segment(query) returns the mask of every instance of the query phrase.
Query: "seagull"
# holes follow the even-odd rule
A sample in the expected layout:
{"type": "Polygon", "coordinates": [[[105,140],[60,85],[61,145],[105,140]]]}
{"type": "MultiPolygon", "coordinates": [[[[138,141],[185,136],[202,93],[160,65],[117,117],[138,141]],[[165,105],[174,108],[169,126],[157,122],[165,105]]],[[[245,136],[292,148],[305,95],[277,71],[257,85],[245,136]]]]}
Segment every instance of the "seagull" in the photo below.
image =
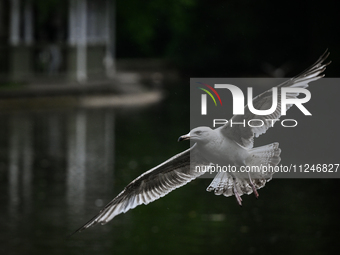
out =
{"type": "MultiPolygon", "coordinates": [[[[179,137],[178,141],[190,140],[194,142],[193,146],[140,175],[130,183],[110,202],[95,216],[72,234],[79,232],[99,223],[103,225],[109,222],[116,216],[142,204],[146,205],[164,196],[175,189],[184,185],[202,175],[205,171],[197,171],[197,167],[204,168],[215,164],[241,166],[254,166],[264,165],[275,166],[279,164],[281,151],[277,142],[259,147],[254,147],[254,138],[264,134],[272,125],[264,119],[279,119],[281,115],[280,103],[280,88],[285,87],[304,88],[308,87],[308,83],[324,77],[323,72],[331,62],[324,63],[329,55],[328,49],[324,54],[310,67],[300,74],[277,86],[279,96],[277,110],[266,116],[253,114],[245,105],[245,115],[234,115],[231,119],[234,123],[245,120],[256,119],[263,120],[264,125],[260,127],[254,127],[239,125],[230,125],[231,121],[224,125],[215,129],[208,127],[198,127],[193,129],[187,134],[179,137]]],[[[264,173],[259,172],[254,174],[235,172],[221,172],[217,173],[206,191],[213,191],[217,195],[223,195],[227,197],[234,195],[238,204],[242,205],[241,195],[254,193],[255,197],[259,196],[257,190],[265,186],[266,182],[271,181],[273,173],[268,172],[264,173]]],[[[259,110],[269,109],[272,103],[272,92],[269,90],[253,98],[253,106],[259,110]]],[[[288,93],[287,98],[296,98],[300,93],[288,93]]]]}

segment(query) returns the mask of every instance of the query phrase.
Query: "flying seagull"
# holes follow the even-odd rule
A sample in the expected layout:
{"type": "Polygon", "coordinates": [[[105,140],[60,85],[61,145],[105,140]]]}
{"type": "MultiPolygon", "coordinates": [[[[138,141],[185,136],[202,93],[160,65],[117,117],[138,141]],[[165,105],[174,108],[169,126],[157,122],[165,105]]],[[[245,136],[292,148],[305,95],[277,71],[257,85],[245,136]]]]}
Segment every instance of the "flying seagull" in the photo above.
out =
{"type": "MultiPolygon", "coordinates": [[[[271,127],[271,123],[264,121],[264,125],[260,127],[252,127],[240,125],[230,126],[230,122],[218,128],[200,127],[195,128],[186,135],[180,136],[178,141],[191,140],[195,143],[192,147],[174,156],[166,161],[142,174],[129,184],[93,218],[75,232],[79,232],[99,223],[105,224],[119,214],[124,213],[138,205],[150,203],[164,196],[173,190],[184,185],[203,174],[203,171],[195,171],[196,167],[208,167],[213,164],[241,166],[266,165],[276,166],[280,161],[280,151],[278,143],[253,148],[253,140],[271,127]]],[[[272,173],[259,173],[253,175],[242,173],[219,172],[208,187],[206,191],[213,191],[217,195],[231,196],[235,195],[238,204],[242,205],[241,195],[254,193],[258,198],[258,189],[262,188],[272,177],[272,173]]],[[[240,121],[254,119],[279,119],[281,115],[280,102],[280,87],[307,88],[309,83],[324,77],[322,73],[331,62],[324,63],[330,53],[326,51],[309,69],[277,86],[278,90],[278,107],[272,114],[265,116],[253,114],[245,105],[245,115],[234,115],[231,120],[235,123],[240,121]]],[[[269,90],[253,98],[253,106],[259,110],[269,109],[272,103],[272,92],[269,90]]],[[[288,93],[286,98],[296,98],[300,93],[288,93]]]]}

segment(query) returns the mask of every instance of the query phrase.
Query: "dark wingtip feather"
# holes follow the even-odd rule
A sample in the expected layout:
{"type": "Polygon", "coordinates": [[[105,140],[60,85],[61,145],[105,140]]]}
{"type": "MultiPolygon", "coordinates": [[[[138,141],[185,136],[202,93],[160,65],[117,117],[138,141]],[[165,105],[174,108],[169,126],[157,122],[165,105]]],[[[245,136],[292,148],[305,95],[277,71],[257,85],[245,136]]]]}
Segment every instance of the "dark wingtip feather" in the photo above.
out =
{"type": "Polygon", "coordinates": [[[324,66],[327,66],[331,64],[333,62],[331,61],[327,62],[329,63],[324,64],[324,66]]]}
{"type": "Polygon", "coordinates": [[[74,235],[81,232],[87,228],[87,225],[88,223],[84,225],[73,232],[69,234],[68,234],[66,238],[68,239],[72,237],[74,235]]]}
{"type": "Polygon", "coordinates": [[[77,233],[81,232],[83,230],[80,228],[75,231],[71,233],[66,236],[66,239],[70,239],[71,237],[77,233]]]}
{"type": "MultiPolygon", "coordinates": [[[[290,79],[292,81],[300,77],[302,77],[310,75],[316,72],[318,72],[321,74],[331,62],[330,60],[328,63],[324,64],[323,63],[328,57],[330,54],[330,53],[327,48],[326,50],[318,59],[314,64],[309,67],[299,74],[290,79]],[[320,71],[320,66],[324,66],[323,67],[320,71]]],[[[284,83],[280,85],[278,86],[280,87],[285,85],[285,83],[284,83]]],[[[322,76],[320,75],[320,77],[324,77],[322,76]]]]}

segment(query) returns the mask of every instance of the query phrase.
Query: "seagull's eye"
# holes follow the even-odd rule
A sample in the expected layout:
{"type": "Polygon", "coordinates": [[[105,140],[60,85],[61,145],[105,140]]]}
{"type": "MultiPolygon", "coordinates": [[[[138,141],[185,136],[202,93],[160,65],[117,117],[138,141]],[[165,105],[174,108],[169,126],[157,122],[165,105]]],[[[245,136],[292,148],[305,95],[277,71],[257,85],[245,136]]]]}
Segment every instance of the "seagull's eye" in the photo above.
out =
{"type": "Polygon", "coordinates": [[[197,136],[198,135],[202,134],[202,131],[196,131],[197,136]]]}

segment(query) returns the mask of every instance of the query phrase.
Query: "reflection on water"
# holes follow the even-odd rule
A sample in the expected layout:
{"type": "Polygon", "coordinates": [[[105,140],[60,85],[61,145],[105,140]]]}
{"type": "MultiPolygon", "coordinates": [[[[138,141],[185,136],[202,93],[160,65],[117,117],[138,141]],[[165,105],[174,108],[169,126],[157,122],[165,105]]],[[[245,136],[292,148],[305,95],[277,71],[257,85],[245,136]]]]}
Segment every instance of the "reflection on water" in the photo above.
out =
{"type": "MultiPolygon", "coordinates": [[[[114,115],[113,111],[105,111],[101,113],[82,110],[78,110],[71,113],[63,114],[55,114],[57,113],[36,115],[30,114],[15,114],[8,117],[8,210],[11,217],[17,217],[19,206],[21,206],[24,213],[29,212],[32,202],[32,189],[33,175],[32,170],[34,162],[34,152],[38,154],[37,158],[44,157],[39,163],[43,168],[47,168],[54,161],[66,159],[66,178],[65,182],[66,190],[66,201],[70,215],[74,215],[83,213],[85,209],[86,194],[94,190],[98,187],[108,187],[113,173],[113,160],[114,156],[113,152],[114,136],[114,115]],[[66,144],[63,149],[62,141],[65,140],[66,144]],[[64,137],[62,133],[63,128],[66,132],[64,137]],[[38,151],[34,151],[37,147],[38,151]]],[[[97,204],[102,205],[101,201],[97,201],[97,204]]],[[[106,188],[103,192],[107,192],[106,188]]]]}
{"type": "Polygon", "coordinates": [[[92,217],[133,179],[140,174],[178,152],[187,148],[188,144],[176,142],[178,136],[188,131],[189,121],[189,108],[184,103],[187,99],[174,94],[177,104],[170,100],[163,104],[144,109],[115,111],[110,109],[27,112],[0,115],[0,202],[2,206],[0,213],[0,254],[200,254],[223,253],[262,254],[330,254],[339,234],[338,180],[273,180],[260,190],[260,197],[257,201],[253,196],[245,196],[243,208],[237,205],[234,198],[227,198],[213,195],[205,190],[211,180],[199,179],[146,206],[143,205],[115,218],[105,226],[96,226],[65,240],[65,237],[92,217]]]}
{"type": "Polygon", "coordinates": [[[45,235],[44,228],[44,220],[52,221],[49,227],[55,225],[59,231],[60,238],[63,238],[79,224],[84,223],[77,219],[85,219],[90,215],[85,213],[86,209],[96,207],[98,211],[104,204],[104,199],[111,195],[113,183],[114,143],[114,110],[74,110],[59,112],[21,113],[9,114],[0,116],[2,125],[0,137],[1,161],[1,177],[7,175],[7,179],[1,178],[1,201],[6,201],[7,212],[2,211],[2,230],[0,234],[1,242],[7,242],[1,249],[8,252],[7,248],[14,247],[17,242],[21,242],[21,238],[32,245],[28,231],[22,233],[23,226],[33,232],[36,237],[45,235]],[[11,235],[5,235],[6,231],[11,229],[11,235]],[[8,171],[4,171],[7,164],[8,171]],[[37,217],[37,222],[32,222],[37,217]],[[20,237],[20,231],[24,236],[20,237]],[[3,190],[7,187],[7,192],[3,190]],[[69,226],[65,225],[69,221],[69,226]]]}
{"type": "Polygon", "coordinates": [[[76,112],[74,117],[68,119],[67,146],[68,155],[67,156],[67,187],[66,191],[67,195],[67,202],[69,210],[72,214],[79,213],[83,212],[84,208],[85,197],[86,191],[85,187],[86,175],[86,150],[87,146],[86,141],[86,124],[87,120],[86,115],[84,111],[76,112]]]}
{"type": "Polygon", "coordinates": [[[23,205],[24,211],[28,212],[31,206],[32,192],[32,165],[33,161],[32,126],[32,120],[26,116],[15,115],[10,117],[9,122],[9,130],[10,132],[8,137],[9,169],[8,177],[9,211],[11,217],[15,217],[18,212],[19,203],[23,205]]]}
{"type": "MultiPolygon", "coordinates": [[[[67,161],[66,174],[67,178],[66,183],[66,197],[69,215],[79,215],[83,214],[85,209],[86,195],[92,192],[99,193],[95,190],[99,187],[107,187],[113,185],[106,180],[110,180],[113,173],[113,161],[114,155],[113,151],[114,137],[114,115],[112,111],[107,111],[102,114],[98,114],[98,112],[86,112],[82,109],[67,117],[67,161]]],[[[103,206],[101,199],[96,199],[95,204],[99,206],[103,206]]],[[[107,188],[103,192],[108,192],[107,188]]]]}

